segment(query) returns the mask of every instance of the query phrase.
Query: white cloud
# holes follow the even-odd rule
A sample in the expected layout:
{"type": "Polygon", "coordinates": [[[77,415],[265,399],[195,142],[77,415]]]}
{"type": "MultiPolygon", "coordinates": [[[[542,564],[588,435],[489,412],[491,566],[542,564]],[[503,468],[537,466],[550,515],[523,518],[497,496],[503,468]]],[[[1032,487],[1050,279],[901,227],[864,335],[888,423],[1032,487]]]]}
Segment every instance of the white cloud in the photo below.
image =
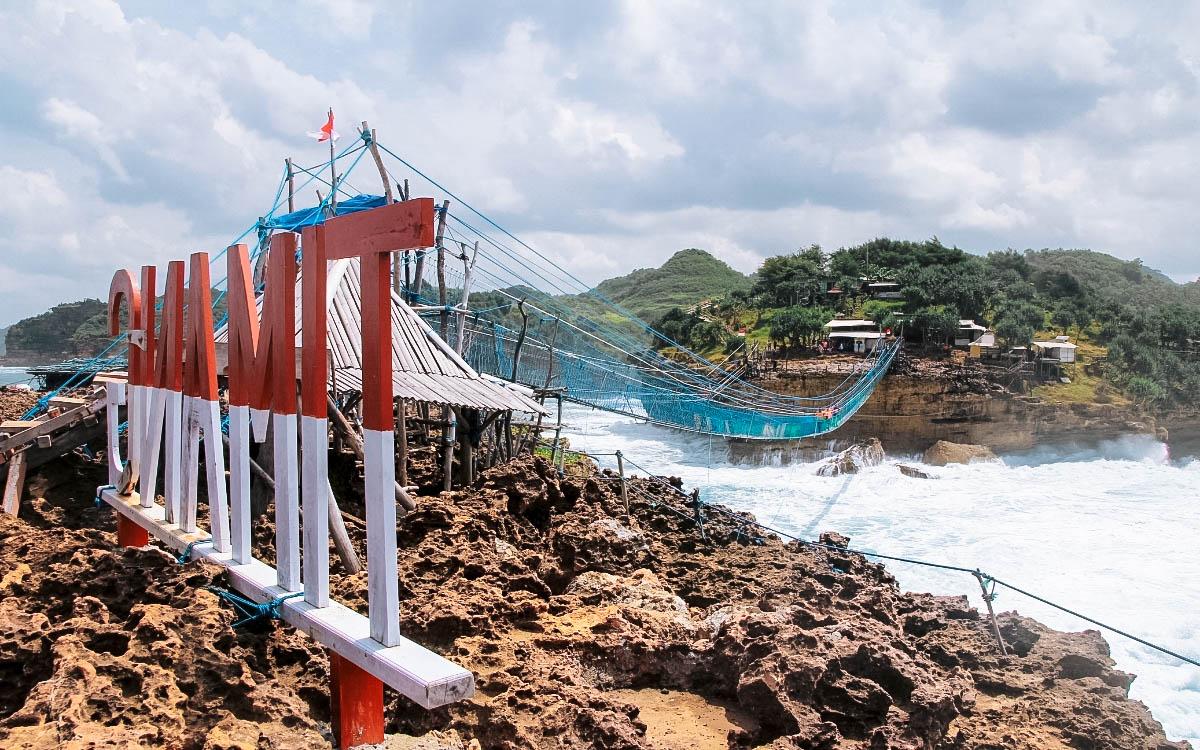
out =
{"type": "MultiPolygon", "coordinates": [[[[12,315],[36,313],[57,299],[100,294],[116,265],[217,248],[266,210],[285,156],[316,164],[326,152],[304,137],[333,105],[347,145],[361,119],[379,129],[380,139],[588,281],[661,261],[683,246],[704,246],[747,272],[765,255],[817,242],[832,248],[885,234],[916,238],[934,235],[969,248],[1086,246],[1134,257],[1188,279],[1200,273],[1192,238],[1200,232],[1191,204],[1200,187],[1200,43],[1191,32],[1200,21],[1196,6],[1150,14],[1114,3],[1071,0],[965,5],[949,11],[905,0],[870,6],[779,1],[735,8],[692,0],[550,7],[513,13],[497,6],[301,2],[287,11],[219,3],[203,8],[149,4],[139,15],[104,0],[0,8],[0,73],[10,117],[0,129],[12,144],[0,162],[6,193],[0,263],[12,315]]],[[[352,181],[361,190],[380,190],[369,158],[352,181]]],[[[312,185],[298,199],[312,203],[312,185]]]]}

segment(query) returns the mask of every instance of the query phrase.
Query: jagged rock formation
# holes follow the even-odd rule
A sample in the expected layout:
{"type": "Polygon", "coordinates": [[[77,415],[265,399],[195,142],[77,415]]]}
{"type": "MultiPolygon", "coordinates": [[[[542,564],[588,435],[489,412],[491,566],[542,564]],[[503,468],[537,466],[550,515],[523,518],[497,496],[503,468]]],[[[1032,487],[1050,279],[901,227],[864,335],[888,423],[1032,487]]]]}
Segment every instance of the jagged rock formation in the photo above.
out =
{"type": "Polygon", "coordinates": [[[825,461],[817,470],[817,475],[829,477],[856,473],[866,467],[879,465],[886,457],[879,438],[871,438],[863,442],[857,443],[825,461]]]}
{"type": "MultiPolygon", "coordinates": [[[[628,517],[610,476],[588,472],[562,479],[545,461],[536,458],[495,468],[474,488],[420,499],[418,509],[400,519],[398,531],[403,633],[475,671],[476,697],[429,713],[389,693],[388,732],[423,738],[392,737],[390,747],[570,748],[978,748],[1078,747],[1157,750],[1173,747],[1143,705],[1126,697],[1130,676],[1113,670],[1106,646],[1097,633],[1060,634],[1010,612],[999,619],[1013,654],[1000,657],[987,627],[965,598],[902,593],[887,570],[849,551],[812,549],[761,537],[709,510],[703,540],[690,519],[664,511],[662,504],[679,501],[660,484],[639,481],[628,517]]],[[[282,625],[235,633],[228,628],[233,616],[201,587],[221,579],[201,562],[180,566],[162,552],[114,550],[112,513],[92,507],[91,493],[101,470],[82,465],[77,480],[23,506],[23,519],[0,518],[0,710],[0,746],[7,748],[74,748],[136,744],[190,748],[328,747],[327,658],[314,642],[282,625]]],[[[366,574],[346,575],[334,560],[333,596],[352,607],[365,608],[366,574]]],[[[270,556],[271,527],[265,517],[255,533],[259,556],[270,556]]],[[[840,548],[846,537],[826,533],[824,542],[840,548]]],[[[364,530],[351,522],[350,531],[360,546],[364,530]]]]}
{"type": "MultiPolygon", "coordinates": [[[[990,373],[974,365],[958,365],[945,361],[919,359],[900,356],[855,417],[830,436],[834,441],[853,441],[877,436],[890,454],[919,453],[938,440],[987,446],[998,452],[1025,450],[1039,444],[1078,439],[1082,435],[1095,440],[1132,433],[1157,434],[1158,420],[1134,409],[1113,404],[1050,404],[1031,396],[1012,393],[990,373]]],[[[764,387],[786,394],[808,396],[826,393],[842,381],[859,358],[840,363],[829,358],[792,363],[793,369],[770,373],[759,382],[764,387]]],[[[822,446],[828,439],[811,441],[822,446]]]]}

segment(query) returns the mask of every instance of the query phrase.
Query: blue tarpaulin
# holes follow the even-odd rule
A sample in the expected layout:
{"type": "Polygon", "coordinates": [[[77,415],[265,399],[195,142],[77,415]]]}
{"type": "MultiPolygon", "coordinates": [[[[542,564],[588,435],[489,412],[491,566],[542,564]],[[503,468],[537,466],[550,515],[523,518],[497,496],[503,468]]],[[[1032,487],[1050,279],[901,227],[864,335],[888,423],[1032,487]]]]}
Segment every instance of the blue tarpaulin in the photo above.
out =
{"type": "MultiPolygon", "coordinates": [[[[274,217],[265,222],[265,229],[276,229],[297,232],[303,227],[321,224],[326,220],[327,208],[317,206],[274,217]]],[[[380,196],[362,194],[338,202],[335,213],[339,216],[375,208],[385,205],[385,198],[380,196]]]]}

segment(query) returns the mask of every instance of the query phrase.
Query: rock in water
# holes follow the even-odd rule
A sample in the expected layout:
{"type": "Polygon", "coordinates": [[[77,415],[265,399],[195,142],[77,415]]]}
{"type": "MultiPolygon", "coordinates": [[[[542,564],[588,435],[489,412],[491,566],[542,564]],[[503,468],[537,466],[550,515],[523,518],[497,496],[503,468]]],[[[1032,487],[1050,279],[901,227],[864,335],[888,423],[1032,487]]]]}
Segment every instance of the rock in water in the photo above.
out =
{"type": "Polygon", "coordinates": [[[912,466],[902,464],[898,464],[897,466],[901,473],[910,477],[924,479],[932,479],[931,475],[922,470],[912,466]]]}
{"type": "Polygon", "coordinates": [[[878,465],[883,461],[885,455],[880,440],[871,437],[868,441],[856,444],[827,460],[817,471],[818,475],[830,477],[855,473],[866,467],[878,465]]]}
{"type": "Polygon", "coordinates": [[[992,461],[998,459],[992,450],[986,446],[955,443],[939,440],[930,447],[925,453],[923,459],[925,463],[936,466],[942,466],[953,463],[970,463],[978,461],[992,461]]]}

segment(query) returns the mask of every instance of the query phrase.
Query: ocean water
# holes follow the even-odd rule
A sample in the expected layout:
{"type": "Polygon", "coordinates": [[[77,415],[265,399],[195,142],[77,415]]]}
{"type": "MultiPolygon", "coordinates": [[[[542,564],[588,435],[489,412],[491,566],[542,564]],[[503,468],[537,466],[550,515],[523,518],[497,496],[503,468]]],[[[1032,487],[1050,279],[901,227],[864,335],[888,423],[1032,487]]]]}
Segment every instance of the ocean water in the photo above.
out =
{"type": "Polygon", "coordinates": [[[29,373],[25,368],[17,367],[0,367],[0,386],[18,383],[28,383],[31,377],[29,373]]]}
{"type": "MultiPolygon", "coordinates": [[[[830,529],[850,536],[852,547],[980,569],[1025,589],[1180,653],[1200,658],[1200,458],[1171,458],[1165,445],[1145,436],[1129,437],[1090,446],[1072,445],[1004,457],[1002,462],[937,467],[919,466],[936,478],[918,479],[902,476],[896,463],[920,465],[918,460],[894,458],[853,476],[817,477],[814,464],[763,465],[731,464],[723,441],[642,424],[620,416],[572,406],[563,413],[572,447],[600,453],[618,450],[650,472],[682,476],[687,487],[700,487],[703,499],[754,513],[761,522],[808,539],[830,529]]],[[[1115,634],[1104,633],[1119,668],[1137,675],[1130,695],[1146,703],[1172,739],[1188,739],[1200,749],[1200,670],[1115,634]]],[[[973,605],[982,608],[977,582],[970,575],[903,564],[887,563],[905,589],[943,594],[968,594],[973,605]]],[[[1063,631],[1090,629],[1089,624],[1003,588],[995,605],[1002,611],[1013,609],[1063,631]]]]}

